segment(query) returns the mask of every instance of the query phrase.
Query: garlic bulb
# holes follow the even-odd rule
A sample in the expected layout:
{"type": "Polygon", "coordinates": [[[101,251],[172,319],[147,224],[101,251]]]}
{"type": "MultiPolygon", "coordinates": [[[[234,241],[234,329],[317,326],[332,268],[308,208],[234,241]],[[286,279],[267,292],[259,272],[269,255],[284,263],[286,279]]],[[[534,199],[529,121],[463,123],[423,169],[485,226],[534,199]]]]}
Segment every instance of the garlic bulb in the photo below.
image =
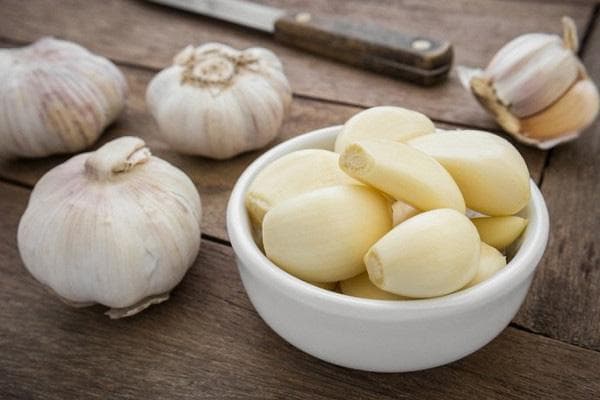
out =
{"type": "Polygon", "coordinates": [[[108,314],[113,318],[132,315],[152,304],[166,300],[171,289],[179,283],[197,255],[200,243],[201,202],[195,186],[185,174],[165,161],[152,156],[141,139],[134,137],[122,137],[106,144],[94,152],[80,154],[51,170],[36,184],[18,229],[18,246],[24,264],[34,277],[71,305],[82,306],[99,303],[112,308],[108,314]]]}
{"type": "Polygon", "coordinates": [[[119,114],[124,109],[127,90],[125,78],[112,62],[105,58],[91,53],[77,44],[52,38],[43,38],[27,47],[14,49],[0,49],[0,157],[39,157],[60,153],[72,153],[83,149],[94,143],[103,131],[119,114]]]}
{"type": "Polygon", "coordinates": [[[547,148],[575,138],[595,120],[599,107],[599,97],[596,85],[590,80],[583,65],[576,55],[578,43],[574,22],[566,16],[563,20],[563,38],[551,34],[535,33],[520,36],[505,45],[493,58],[485,70],[458,69],[461,79],[485,108],[494,115],[498,123],[508,132],[524,143],[536,145],[541,148],[547,148]]]}
{"type": "Polygon", "coordinates": [[[246,151],[262,147],[274,139],[282,124],[284,116],[291,101],[291,91],[280,61],[271,51],[263,48],[251,48],[240,51],[220,43],[208,43],[196,48],[188,46],[175,57],[173,65],[163,70],[151,81],[146,94],[147,104],[158,125],[162,138],[174,149],[180,152],[219,159],[226,159],[246,151]]]}

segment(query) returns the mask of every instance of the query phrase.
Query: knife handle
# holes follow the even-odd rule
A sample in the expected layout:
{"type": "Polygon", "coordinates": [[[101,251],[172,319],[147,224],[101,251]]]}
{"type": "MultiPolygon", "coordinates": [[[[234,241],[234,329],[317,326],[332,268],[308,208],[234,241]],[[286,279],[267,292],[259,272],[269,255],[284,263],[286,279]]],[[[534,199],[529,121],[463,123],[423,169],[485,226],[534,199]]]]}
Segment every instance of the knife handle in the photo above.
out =
{"type": "Polygon", "coordinates": [[[374,25],[353,23],[346,20],[320,17],[303,12],[281,16],[275,23],[275,38],[282,43],[380,73],[426,86],[445,80],[452,63],[452,47],[449,42],[433,40],[422,36],[413,36],[374,25]]]}

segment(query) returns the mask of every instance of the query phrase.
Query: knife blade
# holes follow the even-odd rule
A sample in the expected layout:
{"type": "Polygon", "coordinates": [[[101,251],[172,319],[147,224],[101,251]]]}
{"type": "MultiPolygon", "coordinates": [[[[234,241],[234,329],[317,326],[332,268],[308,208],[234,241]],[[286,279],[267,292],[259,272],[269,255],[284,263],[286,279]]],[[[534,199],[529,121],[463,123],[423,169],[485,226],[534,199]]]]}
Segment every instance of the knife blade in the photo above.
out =
{"type": "Polygon", "coordinates": [[[149,0],[149,1],[245,26],[273,34],[276,39],[284,44],[370,70],[423,85],[432,85],[445,79],[451,67],[453,55],[451,43],[417,35],[411,35],[372,24],[357,23],[348,20],[323,17],[304,12],[294,12],[241,0],[149,0]]]}

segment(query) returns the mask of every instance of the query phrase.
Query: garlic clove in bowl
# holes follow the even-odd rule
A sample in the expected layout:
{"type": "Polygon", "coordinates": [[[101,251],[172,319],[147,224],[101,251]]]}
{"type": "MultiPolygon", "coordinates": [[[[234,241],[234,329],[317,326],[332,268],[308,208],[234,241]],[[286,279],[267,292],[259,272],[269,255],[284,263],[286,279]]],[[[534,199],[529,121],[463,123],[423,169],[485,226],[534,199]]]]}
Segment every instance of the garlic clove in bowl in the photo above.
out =
{"type": "Polygon", "coordinates": [[[264,249],[266,256],[287,272],[304,280],[320,282],[332,282],[346,279],[365,271],[362,258],[368,248],[392,228],[391,210],[388,200],[376,191],[365,186],[341,185],[317,189],[285,200],[268,211],[264,218],[262,228],[264,249]]]}
{"type": "Polygon", "coordinates": [[[246,196],[246,205],[254,225],[260,226],[266,213],[273,207],[282,201],[303,193],[323,187],[347,184],[362,184],[347,175],[338,167],[339,155],[335,152],[319,149],[306,149],[287,154],[269,165],[254,180],[246,196]]]}
{"type": "Polygon", "coordinates": [[[134,137],[122,137],[106,144],[94,152],[77,155],[46,173],[35,186],[18,229],[18,248],[25,266],[35,278],[70,304],[83,306],[98,303],[110,307],[109,315],[113,318],[132,315],[155,303],[166,300],[171,289],[178,284],[195,259],[200,245],[201,202],[195,186],[183,172],[170,164],[152,155],[141,139],[134,137]]]}
{"type": "Polygon", "coordinates": [[[572,19],[563,17],[563,37],[541,33],[526,34],[514,39],[497,52],[485,70],[471,69],[459,66],[458,72],[461,80],[488,112],[492,114],[501,127],[520,141],[544,149],[574,139],[595,120],[599,109],[598,92],[597,87],[589,77],[577,54],[578,42],[576,28],[572,19]]]}
{"type": "Polygon", "coordinates": [[[464,197],[467,207],[471,209],[487,215],[511,215],[521,210],[528,203],[530,194],[529,181],[529,172],[525,161],[519,152],[510,142],[499,136],[484,131],[468,130],[459,130],[420,136],[411,140],[407,144],[434,158],[446,169],[455,181],[464,197]]]}
{"type": "Polygon", "coordinates": [[[241,51],[219,43],[208,43],[196,48],[188,46],[175,56],[173,65],[163,70],[153,78],[147,89],[146,100],[150,111],[157,123],[161,137],[174,149],[182,153],[218,159],[227,159],[244,152],[263,147],[276,137],[291,102],[291,90],[280,61],[271,51],[263,48],[251,48],[241,51]]]}
{"type": "Polygon", "coordinates": [[[446,295],[462,288],[475,277],[479,266],[480,250],[480,240],[476,228],[465,215],[453,209],[443,208],[424,212],[405,221],[396,226],[372,246],[364,256],[364,260],[370,280],[380,289],[403,296],[417,298],[425,298],[446,295]]]}
{"type": "Polygon", "coordinates": [[[112,62],[105,58],[94,54],[72,42],[45,37],[26,47],[11,49],[0,49],[0,157],[41,157],[55,154],[76,152],[93,144],[105,128],[118,116],[125,106],[127,86],[124,76],[112,62]]]}

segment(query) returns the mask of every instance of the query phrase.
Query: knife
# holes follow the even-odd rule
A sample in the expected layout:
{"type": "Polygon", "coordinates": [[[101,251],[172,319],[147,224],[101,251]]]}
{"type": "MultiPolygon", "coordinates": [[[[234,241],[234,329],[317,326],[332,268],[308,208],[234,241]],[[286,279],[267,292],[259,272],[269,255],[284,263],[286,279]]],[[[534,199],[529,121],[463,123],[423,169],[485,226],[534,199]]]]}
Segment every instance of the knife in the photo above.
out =
{"type": "Polygon", "coordinates": [[[390,76],[423,85],[432,85],[445,79],[451,67],[453,55],[451,43],[445,41],[435,40],[424,36],[412,35],[374,25],[318,16],[305,12],[292,12],[243,0],[149,0],[149,1],[204,15],[249,27],[273,34],[275,39],[287,45],[390,76]]]}

